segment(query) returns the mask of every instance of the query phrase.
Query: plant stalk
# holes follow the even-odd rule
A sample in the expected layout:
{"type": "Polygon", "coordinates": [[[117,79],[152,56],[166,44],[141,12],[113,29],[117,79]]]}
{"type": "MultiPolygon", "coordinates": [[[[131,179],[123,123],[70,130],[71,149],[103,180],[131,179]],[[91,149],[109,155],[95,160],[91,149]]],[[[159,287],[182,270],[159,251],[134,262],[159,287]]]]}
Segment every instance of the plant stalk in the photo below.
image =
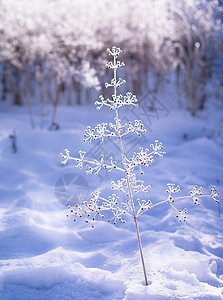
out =
{"type": "MultiPolygon", "coordinates": [[[[126,166],[126,160],[124,152],[124,150],[120,133],[119,127],[118,112],[117,108],[115,109],[116,117],[116,125],[117,131],[120,147],[122,158],[123,163],[125,172],[128,189],[128,192],[130,200],[133,216],[134,223],[136,230],[137,238],[140,254],[142,264],[144,275],[145,281],[145,285],[148,286],[148,282],[147,278],[145,265],[140,236],[138,224],[133,199],[130,182],[129,183],[129,178],[126,166]]],[[[114,68],[114,99],[116,99],[117,95],[117,89],[116,85],[117,79],[117,70],[118,69],[114,68]]],[[[116,58],[114,55],[114,67],[116,64],[116,58]]]]}
{"type": "MultiPolygon", "coordinates": [[[[133,218],[136,230],[137,237],[140,254],[142,264],[145,280],[146,287],[148,284],[148,282],[146,272],[145,264],[143,254],[142,247],[139,230],[134,204],[132,194],[131,188],[128,175],[127,172],[125,160],[125,156],[121,138],[120,135],[118,137],[122,156],[126,177],[128,189],[128,192],[132,209],[133,214],[133,218]]],[[[116,116],[118,116],[117,109],[116,111],[116,116]]]]}

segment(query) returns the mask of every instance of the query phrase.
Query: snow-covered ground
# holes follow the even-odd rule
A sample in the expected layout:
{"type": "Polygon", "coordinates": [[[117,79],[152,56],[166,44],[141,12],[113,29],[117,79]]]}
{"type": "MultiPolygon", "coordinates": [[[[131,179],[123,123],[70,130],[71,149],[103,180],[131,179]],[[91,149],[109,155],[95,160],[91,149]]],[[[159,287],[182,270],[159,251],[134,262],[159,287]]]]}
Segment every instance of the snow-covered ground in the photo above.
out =
{"type": "MultiPolygon", "coordinates": [[[[188,221],[180,224],[175,217],[176,212],[167,204],[154,208],[139,219],[139,223],[148,277],[150,284],[145,286],[134,226],[131,220],[124,224],[112,225],[103,220],[97,221],[94,229],[81,221],[74,223],[72,217],[66,218],[67,209],[63,201],[70,196],[72,201],[79,197],[79,193],[85,196],[100,186],[105,192],[113,176],[87,176],[83,170],[75,169],[71,161],[67,166],[61,166],[59,154],[67,147],[74,156],[80,149],[100,154],[100,146],[88,145],[82,142],[83,131],[89,125],[93,126],[103,121],[111,120],[112,113],[105,109],[99,112],[93,107],[59,107],[57,120],[61,128],[54,132],[40,126],[40,109],[37,105],[34,110],[37,127],[34,131],[30,127],[26,107],[6,107],[2,105],[0,116],[0,279],[0,300],[99,299],[137,299],[162,300],[166,299],[199,300],[223,300],[223,205],[219,206],[211,198],[202,200],[200,206],[195,206],[190,199],[179,201],[176,205],[178,209],[188,207],[188,221]],[[83,189],[65,183],[64,198],[58,196],[58,183],[61,178],[79,178],[83,189]],[[13,153],[9,135],[16,131],[17,153],[13,153]]],[[[181,186],[183,195],[188,193],[194,185],[203,186],[206,194],[214,184],[223,195],[223,108],[217,103],[210,105],[195,118],[165,102],[165,95],[159,99],[164,106],[157,111],[139,111],[138,116],[142,118],[149,129],[145,139],[139,137],[137,146],[147,146],[156,139],[162,141],[167,153],[164,158],[157,159],[152,167],[147,169],[143,179],[152,186],[149,197],[154,203],[166,198],[166,184],[170,182],[181,186]]],[[[114,145],[107,142],[103,147],[111,152],[118,161],[119,157],[114,145]]],[[[136,119],[134,112],[124,110],[123,116],[127,119],[136,119]]],[[[135,142],[134,138],[127,145],[130,154],[135,142]]],[[[50,106],[45,121],[50,119],[50,106]]]]}

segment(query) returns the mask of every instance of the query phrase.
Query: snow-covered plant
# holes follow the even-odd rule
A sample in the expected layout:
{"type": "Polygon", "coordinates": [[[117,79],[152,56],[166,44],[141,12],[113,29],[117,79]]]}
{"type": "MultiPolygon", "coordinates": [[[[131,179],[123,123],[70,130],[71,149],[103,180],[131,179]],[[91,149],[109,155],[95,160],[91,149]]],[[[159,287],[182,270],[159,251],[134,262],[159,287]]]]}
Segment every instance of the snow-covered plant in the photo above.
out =
{"type": "Polygon", "coordinates": [[[170,53],[169,57],[172,57],[172,63],[175,67],[178,83],[180,83],[180,79],[183,74],[183,80],[182,82],[187,102],[187,109],[194,115],[198,109],[203,108],[209,94],[208,87],[208,83],[214,71],[215,62],[219,56],[218,53],[220,53],[216,35],[217,33],[222,31],[218,14],[222,10],[219,5],[218,1],[210,1],[202,0],[194,1],[191,0],[187,1],[171,1],[169,5],[169,18],[173,25],[172,30],[168,37],[171,41],[165,52],[170,53]]]}
{"type": "Polygon", "coordinates": [[[116,171],[121,174],[121,178],[117,181],[111,181],[111,190],[121,192],[121,198],[115,192],[107,198],[102,196],[100,188],[92,192],[90,201],[85,201],[72,207],[69,206],[70,212],[67,216],[73,215],[75,221],[80,218],[84,219],[86,223],[92,224],[98,217],[103,219],[108,216],[108,222],[115,224],[119,221],[125,223],[128,218],[132,219],[135,226],[140,254],[145,280],[145,284],[148,285],[146,270],[143,254],[138,223],[139,217],[146,212],[159,205],[167,203],[176,211],[176,216],[180,222],[186,220],[187,209],[178,210],[174,205],[175,201],[185,198],[191,198],[195,204],[199,205],[199,197],[211,197],[216,203],[220,201],[216,198],[220,195],[214,186],[209,194],[202,194],[202,187],[195,186],[188,196],[176,196],[180,191],[180,187],[171,183],[167,184],[167,197],[162,201],[155,203],[148,199],[147,195],[151,186],[145,184],[143,180],[137,178],[139,176],[144,174],[143,167],[149,167],[154,163],[155,157],[163,157],[165,154],[162,143],[157,140],[145,149],[142,147],[135,151],[131,157],[127,157],[123,141],[123,137],[128,134],[136,134],[140,136],[142,132],[146,131],[141,120],[137,120],[123,124],[119,116],[119,109],[124,106],[129,105],[137,107],[137,97],[128,91],[125,96],[117,93],[117,89],[126,82],[122,78],[118,78],[117,70],[125,65],[125,64],[117,59],[122,50],[114,46],[112,49],[106,49],[113,60],[106,64],[106,67],[113,70],[113,77],[111,82],[105,84],[106,88],[111,87],[113,90],[112,99],[105,98],[101,95],[96,103],[98,111],[104,107],[108,107],[115,115],[113,123],[105,123],[99,124],[94,128],[88,126],[84,133],[84,141],[91,142],[98,139],[103,143],[105,138],[111,138],[116,139],[119,145],[121,160],[119,164],[111,157],[109,162],[105,161],[103,153],[98,159],[92,160],[88,159],[85,151],[79,151],[79,157],[74,157],[70,156],[70,152],[67,148],[64,154],[60,153],[63,160],[61,164],[66,164],[68,160],[74,160],[76,163],[75,168],[82,168],[85,164],[87,168],[86,174],[97,175],[103,170],[109,173],[116,171]],[[147,194],[142,198],[138,197],[142,193],[147,194]]]}

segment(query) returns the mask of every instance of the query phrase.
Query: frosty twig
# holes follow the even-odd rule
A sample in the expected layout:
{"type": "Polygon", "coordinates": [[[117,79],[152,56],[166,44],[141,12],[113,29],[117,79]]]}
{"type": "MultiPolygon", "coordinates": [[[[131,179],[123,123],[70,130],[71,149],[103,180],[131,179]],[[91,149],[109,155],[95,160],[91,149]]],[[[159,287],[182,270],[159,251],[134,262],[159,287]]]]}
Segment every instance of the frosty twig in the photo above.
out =
{"type": "Polygon", "coordinates": [[[127,158],[122,138],[128,134],[135,133],[139,136],[146,131],[141,120],[134,120],[134,124],[130,121],[122,125],[122,121],[119,117],[118,110],[125,105],[129,105],[138,106],[136,96],[128,92],[125,95],[117,94],[117,90],[125,81],[117,76],[117,70],[125,64],[117,60],[118,56],[123,51],[115,46],[110,49],[106,50],[113,59],[105,66],[113,70],[113,77],[110,83],[104,85],[113,89],[112,99],[106,99],[102,96],[99,97],[99,101],[95,102],[99,111],[104,106],[115,112],[114,123],[103,123],[99,124],[94,128],[88,126],[84,133],[84,141],[90,143],[95,140],[100,139],[103,144],[105,138],[116,138],[119,144],[121,159],[120,165],[111,157],[109,163],[105,162],[103,153],[100,158],[92,161],[85,158],[86,151],[79,151],[80,158],[71,157],[69,150],[65,149],[65,154],[61,154],[63,159],[62,163],[66,164],[69,159],[73,160],[77,163],[75,167],[82,168],[85,163],[88,169],[86,173],[91,175],[93,174],[98,175],[100,171],[104,170],[109,173],[113,170],[119,171],[125,176],[116,181],[111,181],[111,189],[122,193],[121,197],[115,194],[113,194],[107,198],[101,197],[101,189],[92,192],[90,201],[84,201],[80,204],[76,204],[75,207],[69,207],[71,213],[74,217],[74,222],[79,218],[84,217],[86,223],[95,221],[97,217],[105,218],[109,212],[111,216],[107,221],[115,224],[119,221],[125,224],[127,216],[132,218],[135,225],[136,233],[146,286],[148,283],[146,269],[143,254],[138,223],[138,218],[147,211],[162,204],[169,204],[176,212],[176,218],[181,222],[186,220],[187,208],[178,210],[174,205],[175,201],[187,198],[191,198],[195,204],[199,205],[198,198],[205,197],[211,197],[216,203],[220,201],[216,198],[220,195],[214,186],[209,194],[202,195],[203,188],[194,186],[189,195],[175,197],[175,194],[181,192],[180,187],[172,183],[167,184],[167,198],[159,202],[154,203],[149,199],[141,199],[138,195],[143,194],[147,195],[151,186],[146,184],[141,180],[137,178],[137,171],[140,175],[144,174],[143,168],[151,166],[154,162],[155,156],[162,158],[165,154],[162,143],[157,140],[146,149],[141,147],[133,153],[132,157],[127,158]]]}

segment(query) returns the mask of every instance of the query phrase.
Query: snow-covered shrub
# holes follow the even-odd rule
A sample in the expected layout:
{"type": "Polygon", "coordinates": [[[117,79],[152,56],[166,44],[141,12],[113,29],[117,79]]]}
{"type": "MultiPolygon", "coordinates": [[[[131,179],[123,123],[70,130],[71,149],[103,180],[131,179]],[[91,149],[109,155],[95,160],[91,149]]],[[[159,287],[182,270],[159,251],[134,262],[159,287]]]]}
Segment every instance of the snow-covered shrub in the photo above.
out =
{"type": "Polygon", "coordinates": [[[111,189],[116,192],[107,198],[102,196],[100,187],[92,193],[90,201],[84,201],[80,204],[76,204],[75,207],[69,207],[71,215],[73,215],[75,221],[80,218],[84,219],[86,223],[94,223],[98,217],[103,219],[110,213],[108,221],[114,224],[119,222],[125,223],[127,219],[132,219],[135,225],[136,232],[146,285],[148,285],[145,263],[144,261],[138,223],[139,217],[146,212],[159,205],[167,203],[176,211],[176,216],[181,222],[186,220],[187,209],[178,210],[174,205],[175,201],[185,198],[191,198],[195,204],[199,205],[199,197],[211,197],[215,202],[219,203],[218,198],[219,194],[214,186],[211,189],[211,193],[207,195],[202,194],[202,187],[195,186],[188,196],[175,196],[180,191],[180,187],[171,183],[167,184],[167,198],[160,202],[153,202],[146,197],[151,186],[146,184],[138,177],[144,175],[143,167],[149,167],[154,163],[155,157],[163,157],[165,154],[162,143],[157,140],[146,149],[142,148],[137,149],[131,157],[127,157],[123,140],[124,135],[135,134],[139,136],[146,131],[141,120],[136,120],[133,122],[123,123],[119,116],[119,110],[124,106],[133,106],[137,107],[137,97],[128,91],[125,95],[118,94],[117,90],[126,81],[117,76],[117,70],[125,65],[124,62],[119,61],[118,57],[122,51],[115,46],[106,51],[112,56],[112,60],[106,64],[107,68],[113,70],[113,77],[111,82],[105,84],[106,88],[112,87],[113,91],[111,98],[104,98],[102,94],[95,103],[98,110],[106,107],[114,113],[114,122],[98,124],[94,129],[88,126],[84,133],[84,141],[90,143],[100,138],[102,144],[106,138],[115,139],[119,146],[121,158],[121,163],[119,164],[111,157],[109,162],[105,161],[103,152],[101,156],[93,161],[87,158],[85,151],[79,151],[79,157],[74,157],[70,156],[70,152],[67,148],[64,154],[60,153],[63,159],[62,163],[66,164],[68,160],[74,160],[76,163],[75,168],[82,168],[85,164],[87,168],[86,174],[97,175],[104,170],[109,173],[116,171],[121,174],[121,178],[117,181],[111,181],[111,189]]]}
{"type": "Polygon", "coordinates": [[[198,110],[203,108],[204,105],[211,93],[208,89],[208,84],[215,71],[215,64],[221,52],[219,48],[217,33],[222,31],[222,25],[218,13],[221,10],[218,1],[195,0],[197,1],[188,0],[190,1],[171,1],[169,8],[169,20],[173,24],[168,36],[169,43],[166,51],[170,54],[176,73],[178,83],[185,93],[187,103],[186,104],[186,108],[194,115],[198,110]]]}

